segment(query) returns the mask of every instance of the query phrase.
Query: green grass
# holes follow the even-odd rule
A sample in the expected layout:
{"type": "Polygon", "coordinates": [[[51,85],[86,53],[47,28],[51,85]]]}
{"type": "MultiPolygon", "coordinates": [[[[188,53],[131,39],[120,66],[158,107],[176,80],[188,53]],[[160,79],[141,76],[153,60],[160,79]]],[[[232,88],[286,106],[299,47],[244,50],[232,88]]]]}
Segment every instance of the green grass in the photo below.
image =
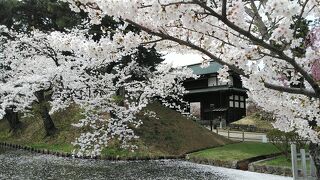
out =
{"type": "Polygon", "coordinates": [[[45,149],[54,151],[65,152],[71,152],[73,149],[72,142],[79,136],[82,130],[74,127],[70,124],[78,122],[79,119],[83,118],[79,109],[79,108],[74,105],[72,105],[65,110],[57,112],[51,116],[58,130],[54,135],[49,137],[45,136],[45,132],[43,126],[40,116],[34,112],[32,117],[21,118],[22,128],[15,132],[10,132],[8,123],[4,120],[0,120],[0,141],[29,146],[39,149],[45,149]]]}
{"type": "Polygon", "coordinates": [[[119,148],[120,147],[111,146],[113,147],[108,147],[103,149],[101,154],[102,154],[103,157],[107,156],[124,158],[135,157],[143,158],[144,157],[157,157],[167,155],[163,153],[163,152],[155,150],[151,150],[147,148],[145,147],[147,146],[140,146],[138,150],[131,151],[131,150],[119,148]]]}
{"type": "MultiPolygon", "coordinates": [[[[288,160],[284,155],[280,155],[282,156],[279,156],[273,159],[259,162],[256,164],[263,165],[279,167],[286,167],[291,168],[292,166],[290,157],[288,160]]],[[[309,171],[310,167],[310,160],[307,160],[307,168],[309,171]]],[[[298,167],[300,168],[302,167],[301,162],[302,161],[298,161],[298,167]]]]}
{"type": "Polygon", "coordinates": [[[69,143],[62,144],[64,143],[58,144],[54,144],[38,143],[33,143],[35,144],[30,144],[30,146],[36,149],[45,149],[56,152],[73,152],[71,151],[75,148],[69,143]]]}
{"type": "Polygon", "coordinates": [[[208,149],[190,154],[190,158],[210,159],[215,160],[223,160],[227,161],[242,160],[258,156],[271,154],[279,152],[277,148],[273,145],[269,143],[247,142],[242,142],[240,143],[231,144],[221,147],[220,147],[208,149]]]}
{"type": "MultiPolygon", "coordinates": [[[[136,157],[143,157],[180,155],[189,152],[205,148],[221,146],[233,142],[204,128],[193,121],[183,116],[179,113],[173,110],[164,107],[158,103],[152,103],[145,108],[144,111],[153,111],[157,113],[157,118],[145,116],[143,112],[137,117],[143,121],[143,125],[134,131],[140,138],[131,144],[137,145],[138,149],[133,152],[119,148],[119,144],[115,141],[111,141],[109,147],[103,149],[102,156],[136,157]]],[[[44,149],[62,152],[71,152],[74,148],[71,143],[79,136],[81,132],[85,132],[85,129],[74,128],[71,124],[74,123],[83,118],[80,110],[76,105],[72,105],[65,110],[55,113],[52,118],[58,130],[53,136],[46,137],[41,118],[35,112],[33,117],[23,118],[22,120],[22,128],[14,133],[10,132],[8,123],[4,120],[0,120],[0,142],[8,142],[10,143],[24,145],[39,149],[44,149]]]]}

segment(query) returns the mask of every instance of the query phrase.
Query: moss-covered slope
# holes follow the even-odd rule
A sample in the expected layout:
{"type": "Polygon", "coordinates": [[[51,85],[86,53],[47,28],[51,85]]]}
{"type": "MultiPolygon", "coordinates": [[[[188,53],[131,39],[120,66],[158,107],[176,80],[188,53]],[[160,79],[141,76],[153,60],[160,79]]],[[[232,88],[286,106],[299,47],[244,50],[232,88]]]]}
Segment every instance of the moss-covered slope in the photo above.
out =
{"type": "Polygon", "coordinates": [[[259,114],[255,113],[253,114],[245,117],[239,120],[232,123],[232,124],[241,125],[247,125],[254,126],[261,129],[265,129],[267,130],[274,129],[271,123],[275,121],[273,120],[265,119],[261,118],[261,116],[259,114]]]}
{"type": "Polygon", "coordinates": [[[153,147],[166,153],[171,154],[178,155],[204,148],[220,146],[230,143],[231,141],[206,129],[190,119],[187,118],[179,113],[175,111],[165,107],[158,103],[152,103],[146,108],[150,111],[157,113],[157,118],[153,118],[146,116],[140,117],[144,124],[137,130],[137,134],[149,147],[153,147]]]}
{"type": "MultiPolygon", "coordinates": [[[[122,157],[133,156],[155,156],[178,155],[204,148],[219,146],[231,143],[231,141],[223,137],[211,132],[175,111],[162,106],[158,103],[152,103],[140,113],[139,117],[143,122],[142,126],[136,129],[136,134],[141,137],[135,142],[139,149],[133,153],[126,150],[122,150],[116,146],[116,143],[103,151],[104,155],[118,156],[122,157]],[[149,112],[152,111],[158,114],[156,118],[143,115],[145,112],[149,112]]],[[[45,132],[42,126],[42,122],[39,116],[35,115],[32,117],[22,118],[22,128],[14,133],[10,132],[8,124],[6,120],[0,120],[0,141],[10,142],[11,143],[31,146],[35,148],[66,152],[71,152],[73,148],[71,144],[79,135],[83,130],[74,127],[70,124],[77,122],[81,117],[80,109],[75,106],[71,106],[63,111],[57,112],[52,116],[58,130],[55,135],[49,137],[45,137],[45,132]]]]}

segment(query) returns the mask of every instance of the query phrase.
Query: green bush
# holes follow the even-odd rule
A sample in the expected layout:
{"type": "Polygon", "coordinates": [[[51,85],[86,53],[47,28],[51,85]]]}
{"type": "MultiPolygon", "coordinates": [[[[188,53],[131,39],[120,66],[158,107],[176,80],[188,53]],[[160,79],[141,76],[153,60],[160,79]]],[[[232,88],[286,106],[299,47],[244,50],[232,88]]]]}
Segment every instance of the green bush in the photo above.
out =
{"type": "Polygon", "coordinates": [[[273,129],[275,130],[271,130],[267,133],[267,137],[270,142],[276,146],[279,150],[279,151],[283,152],[287,159],[288,158],[289,160],[290,156],[290,146],[292,143],[296,144],[296,145],[298,149],[302,149],[306,148],[306,143],[307,141],[299,136],[298,134],[292,131],[290,132],[285,132],[278,130],[273,129]]]}
{"type": "Polygon", "coordinates": [[[119,105],[123,103],[124,99],[124,97],[119,95],[115,95],[112,97],[114,102],[119,105]]]}

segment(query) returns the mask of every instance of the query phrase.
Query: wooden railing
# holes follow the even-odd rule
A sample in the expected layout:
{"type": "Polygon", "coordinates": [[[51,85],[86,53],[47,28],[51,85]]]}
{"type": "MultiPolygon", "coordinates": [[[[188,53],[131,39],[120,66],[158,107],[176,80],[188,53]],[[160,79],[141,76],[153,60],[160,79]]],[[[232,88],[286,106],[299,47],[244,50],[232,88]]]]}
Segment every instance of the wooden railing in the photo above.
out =
{"type": "Polygon", "coordinates": [[[247,141],[262,142],[267,143],[268,141],[266,134],[262,133],[247,132],[243,131],[232,131],[228,129],[224,130],[224,129],[217,128],[212,131],[218,134],[228,138],[229,139],[239,141],[247,141]]]}

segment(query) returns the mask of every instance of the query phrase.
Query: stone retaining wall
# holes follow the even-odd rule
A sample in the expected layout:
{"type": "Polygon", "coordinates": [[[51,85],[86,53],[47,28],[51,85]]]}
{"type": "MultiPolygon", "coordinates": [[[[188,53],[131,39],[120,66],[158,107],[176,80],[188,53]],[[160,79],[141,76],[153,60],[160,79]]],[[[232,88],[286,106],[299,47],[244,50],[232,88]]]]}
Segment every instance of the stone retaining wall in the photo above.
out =
{"type": "MultiPolygon", "coordinates": [[[[216,166],[230,168],[244,170],[249,170],[250,168],[250,164],[253,165],[253,162],[258,162],[262,160],[273,158],[277,156],[282,153],[274,153],[276,154],[263,155],[250,158],[242,160],[236,161],[238,160],[232,161],[228,161],[218,160],[208,159],[193,157],[186,156],[186,160],[188,160],[192,162],[203,164],[216,166]]],[[[258,171],[258,167],[256,168],[255,168],[251,167],[251,171],[254,171],[254,173],[257,168],[258,171]]]]}
{"type": "Polygon", "coordinates": [[[249,164],[249,171],[262,173],[278,175],[287,176],[292,176],[292,173],[291,168],[283,167],[268,166],[264,165],[259,165],[254,163],[250,163],[252,164],[249,164]]]}
{"type": "Polygon", "coordinates": [[[5,147],[25,150],[31,152],[43,154],[54,155],[60,157],[78,158],[85,159],[91,159],[110,160],[116,161],[121,160],[129,161],[144,160],[152,160],[171,159],[184,159],[185,157],[185,155],[175,156],[163,156],[137,157],[129,157],[109,156],[98,156],[94,157],[82,156],[81,157],[73,155],[72,153],[58,152],[45,149],[38,149],[28,146],[26,146],[15,144],[4,142],[0,142],[0,146],[5,147]]]}
{"type": "MultiPolygon", "coordinates": [[[[248,171],[262,173],[278,175],[285,176],[292,176],[291,168],[283,167],[276,167],[272,166],[260,165],[254,163],[250,163],[248,167],[248,171]]],[[[241,169],[241,162],[243,161],[229,161],[215,160],[196,158],[192,158],[188,159],[187,157],[187,160],[192,162],[201,164],[210,165],[228,168],[237,169],[241,169]]],[[[299,174],[301,173],[299,170],[299,174]]]]}
{"type": "Polygon", "coordinates": [[[188,160],[188,161],[200,164],[202,164],[216,166],[230,168],[234,169],[238,169],[238,161],[229,161],[215,160],[209,159],[197,158],[193,158],[195,157],[190,158],[187,156],[186,155],[186,160],[188,160]]]}

